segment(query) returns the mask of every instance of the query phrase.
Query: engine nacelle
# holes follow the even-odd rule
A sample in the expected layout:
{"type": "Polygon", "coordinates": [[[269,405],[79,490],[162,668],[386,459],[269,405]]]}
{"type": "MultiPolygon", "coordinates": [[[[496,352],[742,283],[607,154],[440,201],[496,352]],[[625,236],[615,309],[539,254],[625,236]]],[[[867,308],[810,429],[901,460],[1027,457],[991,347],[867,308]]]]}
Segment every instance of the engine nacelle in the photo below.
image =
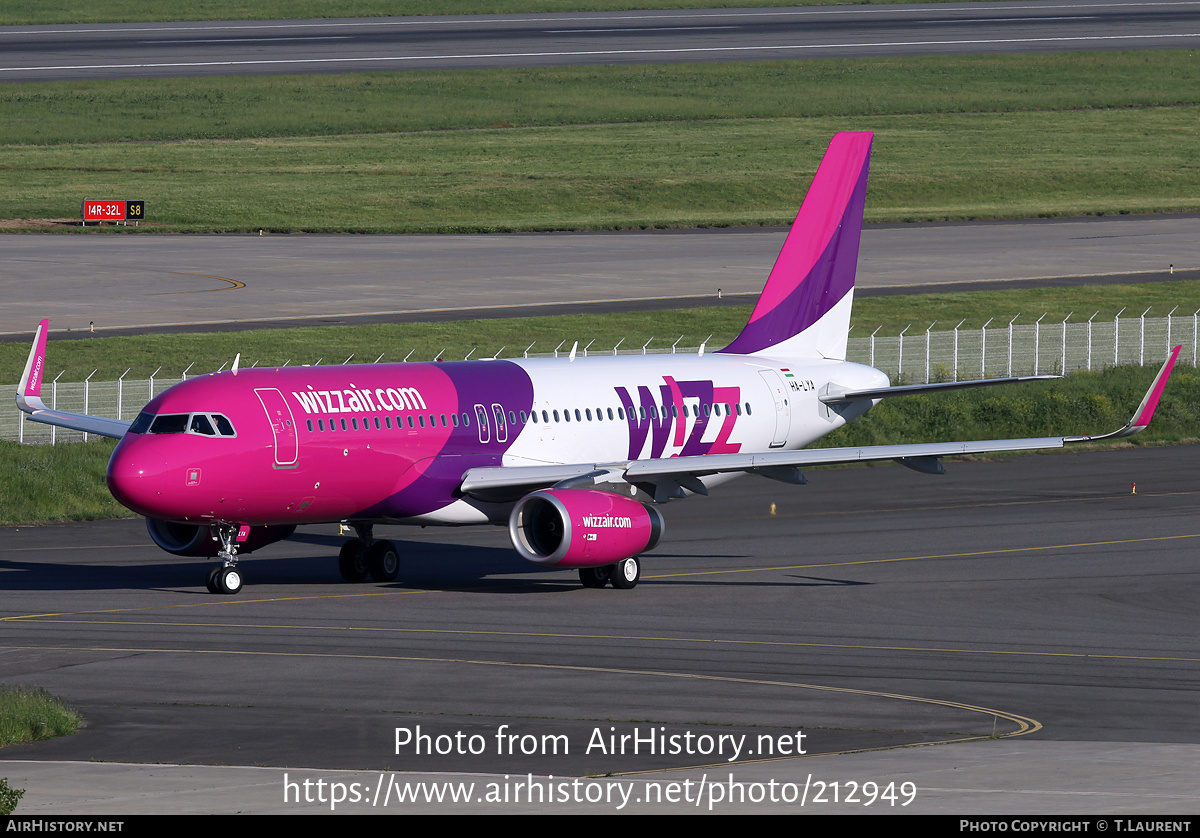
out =
{"type": "Polygon", "coordinates": [[[516,504],[509,518],[510,537],[517,552],[525,559],[536,564],[561,568],[585,568],[605,566],[639,554],[656,546],[664,530],[664,520],[658,510],[626,497],[592,489],[547,489],[528,494],[516,504]]]}
{"type": "MultiPolygon", "coordinates": [[[[164,550],[175,555],[194,557],[215,557],[220,549],[220,543],[212,538],[210,526],[171,522],[147,517],[147,529],[154,543],[164,550]]],[[[238,554],[245,554],[288,537],[295,531],[295,525],[250,527],[247,540],[238,543],[238,554]]]]}

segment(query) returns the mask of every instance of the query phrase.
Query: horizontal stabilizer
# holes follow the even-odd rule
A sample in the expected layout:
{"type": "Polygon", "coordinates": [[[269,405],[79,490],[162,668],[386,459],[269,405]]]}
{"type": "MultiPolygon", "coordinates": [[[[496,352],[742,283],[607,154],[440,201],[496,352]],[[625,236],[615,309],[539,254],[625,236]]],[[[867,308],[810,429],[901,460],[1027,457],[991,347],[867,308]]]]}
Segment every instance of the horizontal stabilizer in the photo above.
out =
{"type": "Polygon", "coordinates": [[[1055,375],[1039,375],[1002,378],[906,385],[872,389],[827,393],[819,395],[819,400],[824,403],[840,403],[864,399],[879,399],[898,396],[912,395],[988,386],[1018,383],[1042,380],[1053,380],[1062,377],[1055,375]]]}

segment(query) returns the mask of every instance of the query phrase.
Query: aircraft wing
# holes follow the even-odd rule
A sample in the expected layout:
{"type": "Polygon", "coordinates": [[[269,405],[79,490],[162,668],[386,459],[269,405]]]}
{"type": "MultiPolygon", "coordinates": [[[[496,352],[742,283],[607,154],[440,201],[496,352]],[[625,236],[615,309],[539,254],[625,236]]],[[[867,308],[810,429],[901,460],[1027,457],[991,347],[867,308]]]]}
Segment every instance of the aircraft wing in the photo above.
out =
{"type": "Polygon", "coordinates": [[[1130,421],[1117,431],[1102,435],[1057,437],[793,450],[648,459],[616,463],[474,468],[465,472],[460,490],[466,494],[485,498],[518,489],[530,491],[551,486],[563,488],[623,481],[646,489],[659,503],[690,492],[707,495],[709,490],[699,478],[716,474],[738,472],[753,473],[784,482],[800,484],[807,482],[799,469],[804,466],[842,464],[892,460],[919,471],[937,474],[944,473],[940,457],[1060,448],[1068,444],[1122,438],[1136,434],[1148,427],[1181,348],[1177,346],[1163,365],[1130,421]]]}
{"type": "Polygon", "coordinates": [[[41,398],[42,381],[45,370],[45,358],[48,327],[48,319],[43,319],[39,325],[24,371],[16,392],[16,403],[19,409],[30,415],[30,420],[118,439],[122,437],[130,426],[130,422],[114,419],[54,410],[46,407],[41,398]]]}

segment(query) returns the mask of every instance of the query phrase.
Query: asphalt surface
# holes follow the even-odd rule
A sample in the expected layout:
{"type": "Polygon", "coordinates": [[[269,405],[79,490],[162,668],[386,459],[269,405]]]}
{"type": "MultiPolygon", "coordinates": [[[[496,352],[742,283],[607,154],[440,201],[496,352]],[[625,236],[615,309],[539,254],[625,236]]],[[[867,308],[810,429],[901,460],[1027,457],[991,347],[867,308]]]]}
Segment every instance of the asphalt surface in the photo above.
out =
{"type": "MultiPolygon", "coordinates": [[[[27,236],[0,236],[1,339],[25,341],[41,318],[49,316],[55,339],[89,334],[92,327],[102,334],[206,328],[228,330],[267,326],[323,325],[631,310],[753,303],[787,234],[783,228],[651,232],[531,234],[475,236],[27,236]]],[[[860,295],[1200,278],[1200,216],[1163,216],[987,222],[869,225],[864,232],[856,289],[860,295]]]]}
{"type": "Polygon", "coordinates": [[[735,9],[336,20],[219,22],[0,27],[0,81],[111,77],[402,70],[896,55],[1197,47],[1200,42],[1200,1],[1176,0],[1161,2],[1112,3],[1090,0],[1039,0],[1035,2],[904,5],[778,9],[735,9]]]}
{"type": "MultiPolygon", "coordinates": [[[[416,772],[400,779],[448,779],[437,772],[463,772],[481,782],[526,775],[654,780],[735,776],[750,782],[804,783],[806,777],[918,785],[908,812],[1195,812],[1200,723],[1193,700],[1200,672],[1192,606],[1197,597],[1194,447],[1017,457],[1007,462],[953,464],[941,479],[894,467],[815,471],[804,488],[745,478],[708,497],[669,504],[664,544],[645,557],[643,582],[633,592],[582,589],[570,573],[547,572],[518,560],[501,529],[395,530],[406,560],[400,583],[349,585],[337,579],[335,533],[318,527],[244,560],[248,585],[236,599],[204,592],[204,562],[173,559],[151,545],[138,521],[5,530],[0,538],[0,568],[5,588],[0,683],[41,685],[83,710],[89,725],[76,736],[4,749],[1,773],[30,789],[23,812],[328,811],[329,806],[284,801],[282,772],[173,769],[150,763],[290,767],[289,776],[376,784],[381,772],[416,772]],[[608,735],[656,732],[699,746],[724,734],[747,737],[746,752],[660,754],[605,752],[608,735]],[[961,742],[993,734],[1008,738],[851,757],[817,755],[919,742],[961,742]],[[764,734],[778,748],[800,742],[807,757],[761,762],[764,734]],[[397,727],[416,737],[418,725],[434,754],[395,744],[397,727]]],[[[429,804],[424,811],[520,811],[482,804],[429,804]]],[[[718,808],[722,811],[800,810],[783,804],[718,808]]],[[[563,811],[614,811],[600,802],[563,811]]],[[[867,811],[843,802],[816,810],[867,811]]]]}

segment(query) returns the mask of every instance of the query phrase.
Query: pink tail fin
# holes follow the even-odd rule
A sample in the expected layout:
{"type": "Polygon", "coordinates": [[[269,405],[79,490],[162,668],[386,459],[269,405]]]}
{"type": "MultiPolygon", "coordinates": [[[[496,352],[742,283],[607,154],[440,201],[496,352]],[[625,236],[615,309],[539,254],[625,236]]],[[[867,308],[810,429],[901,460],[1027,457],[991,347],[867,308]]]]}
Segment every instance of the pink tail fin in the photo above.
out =
{"type": "Polygon", "coordinates": [[[790,357],[824,357],[844,359],[860,239],[873,133],[867,132],[835,134],[746,327],[734,341],[720,352],[743,354],[767,353],[790,357]]]}

